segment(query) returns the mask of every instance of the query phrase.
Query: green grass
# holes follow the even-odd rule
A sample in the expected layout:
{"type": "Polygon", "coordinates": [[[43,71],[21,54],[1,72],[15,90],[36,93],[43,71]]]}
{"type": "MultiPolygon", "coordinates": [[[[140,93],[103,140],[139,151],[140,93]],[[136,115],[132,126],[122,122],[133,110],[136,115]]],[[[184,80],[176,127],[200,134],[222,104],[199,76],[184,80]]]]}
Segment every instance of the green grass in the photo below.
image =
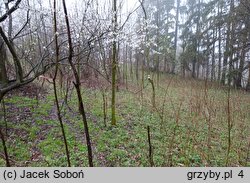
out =
{"type": "MultiPolygon", "coordinates": [[[[117,93],[117,127],[111,126],[110,97],[108,101],[108,116],[107,127],[104,126],[102,93],[98,90],[82,88],[82,94],[88,119],[89,128],[92,144],[95,166],[150,166],[148,158],[148,151],[147,126],[150,126],[153,151],[154,166],[225,166],[226,155],[228,144],[227,122],[228,118],[227,109],[227,92],[223,89],[219,89],[210,84],[205,99],[205,83],[200,81],[184,80],[174,77],[171,81],[170,77],[162,77],[160,87],[156,87],[156,108],[152,108],[151,103],[152,92],[149,84],[143,91],[143,101],[140,97],[140,92],[135,94],[130,87],[137,91],[140,89],[134,85],[129,86],[129,91],[122,89],[117,93]],[[209,124],[211,129],[209,134],[209,124]]],[[[14,96],[4,101],[9,104],[7,108],[8,112],[13,104],[18,110],[8,114],[9,119],[13,119],[25,108],[31,108],[32,114],[20,121],[14,121],[8,120],[8,128],[10,128],[7,140],[8,148],[14,166],[67,166],[64,144],[59,123],[56,116],[53,92],[49,92],[46,99],[40,101],[36,107],[36,99],[24,98],[14,96]],[[36,162],[32,160],[32,149],[41,154],[36,162]]],[[[235,90],[231,92],[230,105],[231,118],[233,125],[232,134],[232,145],[229,156],[229,166],[250,166],[250,162],[247,156],[249,150],[250,124],[250,95],[240,91],[235,90]]],[[[87,151],[83,124],[78,113],[78,101],[74,91],[69,101],[70,110],[65,105],[62,111],[66,134],[73,166],[88,166],[87,151]]],[[[0,156],[0,166],[6,166],[2,156],[0,156]]],[[[0,143],[0,152],[4,149],[0,143]]],[[[107,96],[111,97],[111,93],[107,92],[107,96]]],[[[0,125],[5,126],[2,120],[0,125]]]]}

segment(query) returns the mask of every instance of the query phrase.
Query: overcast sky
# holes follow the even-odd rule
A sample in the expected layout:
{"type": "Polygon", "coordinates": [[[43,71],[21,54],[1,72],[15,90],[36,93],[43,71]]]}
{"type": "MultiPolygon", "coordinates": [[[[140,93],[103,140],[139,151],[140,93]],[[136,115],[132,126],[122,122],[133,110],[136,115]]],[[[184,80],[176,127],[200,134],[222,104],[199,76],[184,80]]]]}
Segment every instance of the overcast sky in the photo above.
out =
{"type": "MultiPolygon", "coordinates": [[[[117,3],[119,4],[121,1],[124,5],[123,6],[123,11],[127,11],[127,10],[129,11],[133,9],[134,8],[139,5],[139,4],[138,0],[118,0],[117,3]]],[[[73,5],[73,6],[78,3],[79,3],[79,0],[66,0],[66,3],[69,7],[73,5]]],[[[112,0],[97,0],[99,4],[107,4],[112,3],[112,0]]],[[[54,0],[50,0],[52,1],[54,0]]]]}

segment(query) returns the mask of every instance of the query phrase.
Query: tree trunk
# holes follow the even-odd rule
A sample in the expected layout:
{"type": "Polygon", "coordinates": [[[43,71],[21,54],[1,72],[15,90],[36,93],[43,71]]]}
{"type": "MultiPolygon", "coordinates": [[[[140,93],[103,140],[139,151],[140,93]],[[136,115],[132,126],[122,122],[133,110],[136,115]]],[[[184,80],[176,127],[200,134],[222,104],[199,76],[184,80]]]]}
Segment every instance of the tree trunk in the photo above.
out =
{"type": "Polygon", "coordinates": [[[136,57],[135,55],[136,65],[135,72],[137,83],[138,85],[139,83],[139,58],[140,58],[138,50],[136,50],[136,55],[135,53],[136,57]]]}
{"type": "MultiPolygon", "coordinates": [[[[207,81],[209,78],[210,70],[210,66],[209,62],[210,64],[209,55],[209,48],[210,50],[209,45],[208,43],[207,46],[206,50],[207,49],[205,56],[206,60],[206,77],[205,77],[207,81]]],[[[207,42],[209,43],[210,39],[209,41],[209,34],[207,34],[207,42]]]]}
{"type": "Polygon", "coordinates": [[[246,88],[247,91],[250,91],[250,62],[248,62],[248,80],[246,88]]]}
{"type": "Polygon", "coordinates": [[[200,40],[201,39],[200,36],[201,26],[200,28],[201,24],[200,20],[201,18],[201,0],[199,0],[198,3],[198,10],[196,30],[196,54],[195,59],[197,72],[196,74],[196,78],[199,78],[200,66],[200,40]]]}
{"type": "MultiPolygon", "coordinates": [[[[226,81],[227,67],[229,63],[229,73],[227,74],[231,75],[230,71],[232,68],[232,59],[229,60],[231,54],[231,59],[233,53],[229,53],[233,51],[229,49],[232,48],[233,45],[230,45],[232,41],[231,39],[232,33],[233,30],[231,29],[232,25],[232,21],[231,19],[233,15],[232,16],[234,5],[234,0],[231,0],[230,5],[230,9],[229,16],[227,21],[227,25],[226,42],[226,46],[224,54],[223,63],[222,77],[221,82],[222,84],[226,84],[226,81]]],[[[229,76],[228,81],[229,86],[230,84],[230,77],[232,76],[229,76]]]]}
{"type": "Polygon", "coordinates": [[[71,164],[70,157],[69,147],[68,149],[68,144],[66,136],[66,134],[62,118],[61,111],[58,98],[56,80],[59,69],[59,46],[58,42],[57,27],[57,7],[56,0],[54,0],[54,11],[53,15],[54,21],[54,28],[55,40],[55,44],[56,56],[55,54],[56,66],[55,71],[53,79],[53,85],[55,100],[56,105],[57,109],[57,115],[60,125],[62,133],[63,141],[65,146],[65,150],[67,158],[68,165],[70,168],[71,164]]]}
{"type": "Polygon", "coordinates": [[[0,37],[0,89],[5,85],[8,83],[8,79],[6,69],[6,62],[7,58],[6,51],[5,47],[4,42],[1,36],[0,37]]]}
{"type": "Polygon", "coordinates": [[[133,74],[133,68],[132,55],[132,48],[129,48],[129,56],[130,70],[130,77],[132,80],[132,82],[134,77],[133,74]]]}
{"type": "Polygon", "coordinates": [[[175,73],[175,70],[177,58],[177,50],[178,36],[179,20],[180,3],[180,0],[176,0],[176,10],[175,25],[175,34],[174,45],[174,49],[175,53],[173,54],[175,54],[174,58],[173,65],[171,73],[175,73]]]}
{"type": "MultiPolygon", "coordinates": [[[[6,144],[6,141],[3,133],[2,130],[1,125],[0,128],[0,137],[2,141],[2,145],[4,150],[5,159],[6,163],[6,167],[10,167],[11,165],[10,164],[8,152],[6,144]]],[[[1,99],[0,97],[0,101],[1,103],[1,99]]]]}
{"type": "Polygon", "coordinates": [[[113,15],[114,13],[113,22],[113,38],[112,51],[113,49],[112,56],[112,91],[111,108],[111,123],[112,125],[116,125],[116,105],[115,107],[116,99],[115,101],[116,93],[116,79],[117,61],[117,39],[116,41],[117,37],[117,11],[116,0],[113,0],[113,15]]]}
{"type": "Polygon", "coordinates": [[[157,41],[156,39],[157,49],[156,47],[158,54],[157,52],[156,64],[157,80],[157,87],[159,87],[160,73],[160,59],[159,50],[160,44],[159,39],[160,39],[159,35],[160,37],[159,29],[160,25],[159,24],[160,19],[158,18],[160,18],[159,13],[159,7],[160,9],[159,4],[159,0],[157,0],[157,8],[158,10],[156,15],[157,15],[156,19],[157,19],[157,41]]]}
{"type": "Polygon", "coordinates": [[[213,28],[213,41],[212,56],[212,60],[211,75],[211,81],[214,81],[215,79],[215,40],[214,42],[215,38],[215,31],[213,28]]]}
{"type": "Polygon", "coordinates": [[[230,55],[229,56],[229,69],[228,80],[228,84],[230,87],[234,76],[233,69],[233,59],[234,51],[233,53],[234,47],[235,35],[234,31],[235,33],[235,20],[231,20],[235,15],[234,10],[234,0],[231,0],[230,5],[230,11],[229,16],[231,21],[231,31],[229,32],[230,36],[229,41],[229,46],[230,44],[229,51],[230,55]]]}
{"type": "MultiPolygon", "coordinates": [[[[221,64],[222,64],[221,62],[222,58],[221,43],[222,39],[221,34],[221,24],[219,21],[218,32],[218,53],[219,51],[218,57],[219,55],[218,62],[218,76],[217,81],[221,81],[221,64]]],[[[221,5],[219,0],[218,9],[218,16],[221,17],[222,9],[222,5],[221,5]]]]}
{"type": "Polygon", "coordinates": [[[196,71],[196,61],[195,58],[192,62],[192,78],[196,78],[195,69],[196,71]]]}
{"type": "Polygon", "coordinates": [[[246,45],[246,40],[244,44],[243,45],[243,49],[242,47],[240,59],[239,68],[237,73],[235,86],[238,88],[241,88],[242,86],[242,79],[244,68],[245,60],[246,50],[244,49],[246,45]]]}
{"type": "Polygon", "coordinates": [[[226,76],[227,68],[228,61],[229,47],[229,43],[230,35],[229,37],[230,29],[230,24],[228,23],[227,37],[226,40],[226,46],[223,59],[223,63],[222,74],[221,83],[224,84],[225,84],[226,80],[226,76]]]}
{"type": "Polygon", "coordinates": [[[83,104],[83,100],[81,94],[81,87],[80,79],[75,66],[72,59],[73,59],[73,46],[71,36],[70,26],[68,16],[67,9],[66,5],[65,0],[62,0],[65,18],[67,30],[68,41],[69,49],[69,53],[68,60],[73,72],[75,79],[75,80],[74,84],[76,89],[78,99],[79,111],[82,117],[84,128],[87,145],[88,153],[89,166],[92,167],[93,167],[93,159],[91,143],[89,132],[88,124],[84,106],[83,104]]]}

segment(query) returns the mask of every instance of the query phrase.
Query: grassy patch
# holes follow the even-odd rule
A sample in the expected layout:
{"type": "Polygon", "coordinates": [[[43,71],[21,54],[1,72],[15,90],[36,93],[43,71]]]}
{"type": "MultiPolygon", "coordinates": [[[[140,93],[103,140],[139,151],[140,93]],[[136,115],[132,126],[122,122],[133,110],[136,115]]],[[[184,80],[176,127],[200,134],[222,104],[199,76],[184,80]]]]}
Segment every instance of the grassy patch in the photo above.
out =
{"type": "MultiPolygon", "coordinates": [[[[110,92],[105,93],[108,97],[107,127],[104,127],[102,91],[95,89],[82,88],[82,94],[86,110],[93,151],[95,166],[150,166],[148,154],[147,126],[150,126],[153,151],[153,158],[155,166],[225,166],[228,144],[228,115],[233,125],[231,132],[231,148],[228,157],[230,166],[250,166],[249,156],[250,106],[250,95],[236,90],[231,92],[230,101],[230,106],[228,106],[227,91],[211,84],[206,87],[205,82],[189,80],[181,80],[177,77],[162,77],[161,81],[156,89],[156,105],[154,109],[151,104],[152,90],[147,84],[143,92],[143,99],[141,95],[140,88],[131,85],[128,90],[120,89],[117,93],[117,127],[111,126],[110,118],[111,114],[110,108],[110,92]]],[[[37,107],[37,100],[13,96],[6,100],[8,131],[7,144],[14,166],[67,166],[65,151],[61,129],[56,114],[53,95],[51,91],[44,99],[40,101],[37,107]],[[10,119],[22,119],[14,121],[10,119]]],[[[73,166],[88,166],[87,151],[83,123],[78,112],[78,101],[74,90],[68,101],[68,106],[64,104],[62,110],[63,120],[73,166]]],[[[0,166],[4,166],[4,161],[1,155],[0,166]]],[[[3,119],[0,124],[4,126],[3,119]]],[[[64,98],[60,98],[61,104],[64,98]]],[[[0,143],[0,151],[3,149],[0,143]]]]}

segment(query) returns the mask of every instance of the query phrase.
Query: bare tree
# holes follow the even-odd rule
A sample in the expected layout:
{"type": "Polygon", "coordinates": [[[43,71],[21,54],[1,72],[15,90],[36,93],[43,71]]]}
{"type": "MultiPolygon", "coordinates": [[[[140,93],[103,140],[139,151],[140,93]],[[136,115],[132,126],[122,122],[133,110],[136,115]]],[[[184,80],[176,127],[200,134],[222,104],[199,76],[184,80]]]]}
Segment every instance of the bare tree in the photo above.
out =
{"type": "MultiPolygon", "coordinates": [[[[16,35],[12,36],[12,19],[9,23],[8,35],[7,36],[2,26],[0,26],[0,44],[1,58],[2,56],[0,67],[1,74],[0,75],[0,102],[6,93],[16,88],[18,88],[29,83],[33,81],[40,75],[46,72],[50,67],[55,65],[46,61],[46,59],[49,55],[49,53],[46,49],[50,46],[53,40],[45,46],[45,52],[44,50],[43,55],[30,65],[30,61],[26,60],[27,64],[31,66],[28,71],[24,72],[23,69],[25,64],[22,64],[21,58],[22,56],[16,51],[14,39],[22,32],[27,24],[25,23],[19,30],[16,35]],[[14,79],[9,79],[6,70],[6,62],[8,57],[7,52],[9,50],[13,62],[15,73],[12,77],[14,79]]],[[[21,0],[17,0],[13,6],[9,8],[10,0],[6,5],[6,11],[0,18],[0,23],[4,22],[8,17],[11,19],[13,13],[17,10],[21,0]]]]}
{"type": "Polygon", "coordinates": [[[111,113],[112,118],[111,121],[112,125],[116,125],[116,107],[115,105],[116,101],[115,96],[116,98],[116,79],[117,61],[117,30],[117,9],[116,0],[113,0],[113,15],[112,19],[113,27],[113,35],[112,52],[112,97],[111,101],[112,115],[111,113]]]}
{"type": "Polygon", "coordinates": [[[88,152],[89,167],[93,167],[93,160],[92,151],[91,142],[90,138],[88,125],[85,111],[81,94],[81,87],[80,78],[75,65],[73,62],[73,46],[72,42],[71,33],[68,15],[67,9],[66,5],[65,0],[62,0],[65,19],[67,30],[68,42],[69,50],[69,54],[68,61],[73,71],[74,79],[75,79],[74,84],[75,87],[77,92],[79,109],[80,114],[81,114],[84,126],[85,135],[87,144],[88,152]]]}
{"type": "MultiPolygon", "coordinates": [[[[47,71],[53,64],[46,62],[46,58],[50,55],[46,50],[43,54],[34,64],[27,60],[21,61],[21,57],[23,59],[19,52],[17,52],[16,47],[14,40],[16,38],[22,33],[27,25],[27,22],[23,24],[16,34],[12,36],[12,29],[13,25],[12,15],[18,8],[22,0],[9,0],[5,2],[5,12],[0,18],[0,23],[3,24],[6,19],[9,19],[7,35],[2,26],[0,26],[0,102],[2,101],[6,93],[12,90],[20,87],[29,83],[33,81],[40,75],[47,71]],[[15,71],[12,76],[8,76],[7,71],[7,61],[9,58],[13,60],[13,64],[8,63],[8,66],[14,69],[15,71]],[[31,66],[25,73],[24,71],[24,65],[27,64],[31,66]],[[14,3],[10,8],[9,3],[14,3]],[[25,64],[21,63],[24,62],[25,64]]],[[[0,126],[0,135],[4,149],[4,151],[6,162],[6,166],[10,166],[9,157],[6,144],[6,139],[2,130],[2,126],[0,126]]],[[[52,42],[45,46],[49,47],[52,42]]]]}
{"type": "Polygon", "coordinates": [[[58,39],[57,16],[57,5],[56,0],[54,0],[54,4],[53,8],[54,12],[54,24],[55,42],[55,47],[56,53],[55,57],[56,60],[55,71],[53,79],[53,84],[55,100],[56,105],[57,109],[57,116],[60,123],[61,130],[62,132],[63,140],[64,142],[67,159],[68,164],[69,168],[71,166],[70,155],[69,149],[68,147],[68,143],[66,137],[66,135],[62,118],[61,111],[58,98],[56,81],[59,69],[59,50],[58,39]]]}

